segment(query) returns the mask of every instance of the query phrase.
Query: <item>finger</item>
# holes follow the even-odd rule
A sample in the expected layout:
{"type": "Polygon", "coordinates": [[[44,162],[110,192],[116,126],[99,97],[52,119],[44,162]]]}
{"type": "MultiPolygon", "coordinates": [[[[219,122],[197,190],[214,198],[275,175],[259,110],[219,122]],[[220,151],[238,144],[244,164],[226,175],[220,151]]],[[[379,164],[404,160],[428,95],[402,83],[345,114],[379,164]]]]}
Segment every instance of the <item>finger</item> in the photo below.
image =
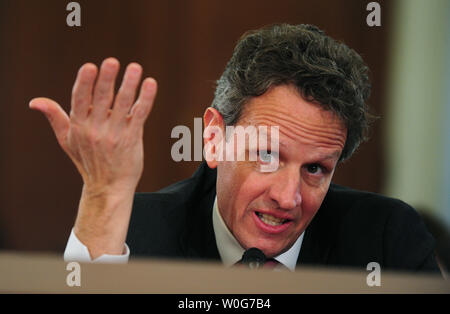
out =
{"type": "Polygon", "coordinates": [[[111,106],[114,95],[114,89],[116,77],[120,66],[118,60],[114,58],[107,58],[102,64],[100,71],[94,91],[92,105],[93,103],[93,107],[91,116],[94,121],[99,122],[105,119],[107,115],[107,113],[111,106]]]}
{"type": "Polygon", "coordinates": [[[144,123],[152,109],[154,101],[157,91],[157,82],[152,78],[146,78],[142,84],[139,97],[136,103],[133,107],[131,111],[131,116],[130,127],[136,131],[142,127],[144,123]]]}
{"type": "Polygon", "coordinates": [[[136,95],[136,91],[138,87],[141,77],[142,73],[142,67],[136,63],[132,63],[127,67],[122,84],[120,88],[116,97],[114,106],[111,118],[113,122],[117,124],[121,123],[125,123],[127,115],[130,109],[134,102],[136,95]]]}
{"type": "Polygon", "coordinates": [[[81,67],[78,73],[72,92],[72,100],[71,111],[70,115],[77,120],[84,120],[88,115],[89,111],[89,107],[92,102],[92,93],[95,80],[98,71],[96,66],[91,63],[87,63],[81,67]]]}
{"type": "Polygon", "coordinates": [[[30,101],[29,107],[32,109],[37,110],[43,113],[47,117],[59,143],[63,145],[70,125],[69,118],[65,111],[61,108],[59,104],[52,100],[47,98],[36,98],[30,101]]]}

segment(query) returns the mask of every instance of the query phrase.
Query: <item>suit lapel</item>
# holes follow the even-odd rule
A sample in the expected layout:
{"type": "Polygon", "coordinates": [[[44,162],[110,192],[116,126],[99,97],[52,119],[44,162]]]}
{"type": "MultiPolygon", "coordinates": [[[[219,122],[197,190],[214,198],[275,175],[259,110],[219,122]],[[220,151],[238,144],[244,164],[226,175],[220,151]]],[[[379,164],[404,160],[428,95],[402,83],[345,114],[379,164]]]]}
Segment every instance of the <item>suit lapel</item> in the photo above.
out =
{"type": "Polygon", "coordinates": [[[333,210],[332,204],[335,203],[333,199],[334,195],[333,190],[333,184],[332,184],[321,206],[315,216],[306,230],[300,253],[297,262],[297,266],[308,264],[320,265],[324,265],[328,264],[330,253],[334,244],[338,226],[339,217],[335,217],[338,211],[333,210]]]}
{"type": "Polygon", "coordinates": [[[187,204],[187,208],[186,227],[181,234],[180,241],[181,250],[186,258],[195,259],[220,260],[220,256],[217,248],[212,221],[212,213],[214,201],[216,194],[216,170],[211,170],[204,161],[193,176],[194,190],[187,204]]]}

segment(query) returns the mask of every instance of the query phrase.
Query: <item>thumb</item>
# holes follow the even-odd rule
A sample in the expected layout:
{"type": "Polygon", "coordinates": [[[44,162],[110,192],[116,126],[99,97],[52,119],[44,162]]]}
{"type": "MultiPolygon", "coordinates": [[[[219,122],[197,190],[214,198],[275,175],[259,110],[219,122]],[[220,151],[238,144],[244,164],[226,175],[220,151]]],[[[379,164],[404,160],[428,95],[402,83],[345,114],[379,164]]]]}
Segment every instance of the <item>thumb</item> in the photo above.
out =
{"type": "Polygon", "coordinates": [[[46,116],[59,142],[61,143],[67,132],[69,128],[69,117],[59,104],[52,100],[47,98],[35,98],[30,101],[29,106],[31,109],[40,111],[46,116]]]}

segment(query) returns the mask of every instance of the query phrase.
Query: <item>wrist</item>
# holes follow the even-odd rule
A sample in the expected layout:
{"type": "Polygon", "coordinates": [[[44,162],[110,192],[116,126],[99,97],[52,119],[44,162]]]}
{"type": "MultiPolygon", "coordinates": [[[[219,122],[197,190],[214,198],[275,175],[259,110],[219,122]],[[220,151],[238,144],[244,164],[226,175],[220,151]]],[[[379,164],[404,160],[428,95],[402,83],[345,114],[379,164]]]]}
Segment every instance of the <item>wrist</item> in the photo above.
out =
{"type": "Polygon", "coordinates": [[[94,188],[84,185],[78,213],[74,228],[75,233],[81,242],[85,243],[93,259],[104,254],[119,255],[123,254],[124,247],[134,198],[134,190],[127,190],[108,187],[94,188]]]}
{"type": "Polygon", "coordinates": [[[82,197],[93,200],[102,198],[113,199],[122,199],[132,194],[134,195],[137,185],[137,183],[123,182],[119,183],[108,184],[90,183],[84,183],[82,190],[82,197]]]}

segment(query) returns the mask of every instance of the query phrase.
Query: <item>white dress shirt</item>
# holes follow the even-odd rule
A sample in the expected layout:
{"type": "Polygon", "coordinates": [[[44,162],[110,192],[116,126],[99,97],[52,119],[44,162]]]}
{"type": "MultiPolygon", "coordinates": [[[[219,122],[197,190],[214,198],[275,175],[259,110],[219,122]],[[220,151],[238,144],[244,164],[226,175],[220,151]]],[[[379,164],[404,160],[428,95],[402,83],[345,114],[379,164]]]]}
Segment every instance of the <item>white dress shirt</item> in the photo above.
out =
{"type": "Polygon", "coordinates": [[[125,243],[125,253],[122,255],[114,255],[104,254],[97,258],[93,260],[90,255],[88,248],[79,240],[72,229],[68,242],[65,249],[64,255],[64,259],[66,262],[75,261],[79,262],[104,263],[112,263],[123,264],[127,263],[129,258],[130,252],[129,247],[125,243]]]}
{"type": "MultiPolygon", "coordinates": [[[[245,251],[232,234],[221,217],[217,204],[217,196],[214,201],[212,218],[213,222],[213,226],[216,242],[221,259],[225,266],[229,267],[241,260],[242,256],[245,251]]],[[[111,255],[105,254],[93,260],[92,260],[87,248],[77,237],[72,229],[64,254],[64,261],[71,261],[101,263],[127,263],[129,258],[130,252],[129,248],[125,243],[125,253],[121,255],[111,255]]],[[[284,266],[294,272],[302,243],[304,233],[302,233],[291,248],[287,251],[273,258],[283,265],[278,265],[275,270],[280,269],[284,266]]]]}

